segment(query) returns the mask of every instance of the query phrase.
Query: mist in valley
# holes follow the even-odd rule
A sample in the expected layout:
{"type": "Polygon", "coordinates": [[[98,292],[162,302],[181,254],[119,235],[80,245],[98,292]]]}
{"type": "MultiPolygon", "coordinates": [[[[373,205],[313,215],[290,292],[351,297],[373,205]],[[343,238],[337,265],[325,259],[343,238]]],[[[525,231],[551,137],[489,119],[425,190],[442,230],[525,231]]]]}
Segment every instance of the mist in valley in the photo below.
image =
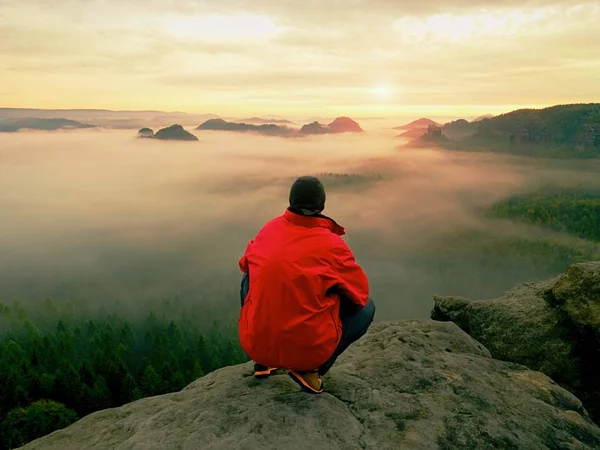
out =
{"type": "MultiPolygon", "coordinates": [[[[364,135],[333,135],[294,139],[216,132],[195,132],[200,142],[168,142],[135,138],[135,132],[98,129],[62,132],[23,132],[0,136],[0,302],[30,303],[48,298],[73,301],[81,310],[118,304],[137,315],[146,300],[178,297],[186,302],[212,305],[234,313],[239,307],[239,271],[237,263],[246,246],[265,222],[286,210],[289,187],[297,176],[308,174],[352,174],[356,177],[322,175],[327,192],[326,213],[347,229],[345,239],[368,274],[374,299],[378,306],[377,321],[428,316],[434,293],[485,298],[496,296],[516,284],[558,274],[564,267],[544,260],[490,253],[495,242],[514,239],[544,239],[549,233],[531,226],[486,218],[485,211],[491,204],[516,192],[523,192],[549,185],[598,187],[596,163],[537,160],[490,154],[404,148],[389,128],[377,123],[364,135]]],[[[578,238],[558,234],[552,238],[574,247],[587,245],[578,238]]]]}

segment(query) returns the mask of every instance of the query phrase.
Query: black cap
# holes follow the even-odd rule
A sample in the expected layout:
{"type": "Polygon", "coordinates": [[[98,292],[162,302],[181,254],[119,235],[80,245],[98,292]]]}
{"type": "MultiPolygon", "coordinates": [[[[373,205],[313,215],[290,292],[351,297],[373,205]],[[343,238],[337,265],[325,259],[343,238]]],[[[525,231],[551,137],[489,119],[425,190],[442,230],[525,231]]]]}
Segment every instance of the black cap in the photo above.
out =
{"type": "Polygon", "coordinates": [[[325,208],[326,196],[324,186],[318,178],[311,176],[302,176],[295,181],[291,188],[289,198],[290,208],[294,209],[311,211],[321,213],[325,208]]]}

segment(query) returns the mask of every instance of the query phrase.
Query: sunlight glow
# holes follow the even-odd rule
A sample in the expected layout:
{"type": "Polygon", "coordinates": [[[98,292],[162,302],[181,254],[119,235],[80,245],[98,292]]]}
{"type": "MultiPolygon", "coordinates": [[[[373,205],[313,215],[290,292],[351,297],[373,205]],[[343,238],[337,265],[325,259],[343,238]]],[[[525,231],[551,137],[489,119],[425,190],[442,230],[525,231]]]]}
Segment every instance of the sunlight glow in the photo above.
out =
{"type": "Polygon", "coordinates": [[[48,5],[48,0],[0,0],[0,107],[35,108],[150,110],[201,112],[244,118],[262,114],[292,115],[296,118],[342,116],[473,116],[506,112],[516,108],[595,102],[600,99],[600,0],[536,0],[513,2],[495,0],[425,1],[357,0],[337,1],[339,8],[317,6],[328,2],[307,1],[303,7],[290,0],[227,1],[217,2],[182,0],[69,0],[48,5]]]}
{"type": "Polygon", "coordinates": [[[392,89],[389,86],[385,85],[377,85],[372,88],[372,90],[375,95],[380,98],[386,98],[390,97],[392,93],[392,89]]]}

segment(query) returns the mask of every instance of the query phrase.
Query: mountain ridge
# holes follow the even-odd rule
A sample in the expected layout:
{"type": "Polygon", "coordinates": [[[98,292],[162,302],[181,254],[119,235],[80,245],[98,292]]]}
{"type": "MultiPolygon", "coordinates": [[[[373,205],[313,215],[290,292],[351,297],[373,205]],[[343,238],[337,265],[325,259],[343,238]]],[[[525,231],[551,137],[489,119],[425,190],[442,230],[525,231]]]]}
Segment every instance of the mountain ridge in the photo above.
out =
{"type": "Polygon", "coordinates": [[[63,129],[80,129],[95,128],[95,125],[84,123],[78,121],[62,118],[44,118],[29,117],[25,118],[0,118],[0,132],[17,132],[24,129],[30,130],[51,131],[55,131],[63,129]]]}
{"type": "MultiPolygon", "coordinates": [[[[459,134],[452,137],[449,123],[441,127],[443,135],[449,139],[438,142],[444,148],[465,150],[492,151],[534,156],[583,158],[600,158],[600,103],[583,103],[577,104],[558,105],[540,109],[521,109],[476,122],[463,124],[459,134]]],[[[431,142],[427,136],[410,144],[416,145],[431,142]]]]}

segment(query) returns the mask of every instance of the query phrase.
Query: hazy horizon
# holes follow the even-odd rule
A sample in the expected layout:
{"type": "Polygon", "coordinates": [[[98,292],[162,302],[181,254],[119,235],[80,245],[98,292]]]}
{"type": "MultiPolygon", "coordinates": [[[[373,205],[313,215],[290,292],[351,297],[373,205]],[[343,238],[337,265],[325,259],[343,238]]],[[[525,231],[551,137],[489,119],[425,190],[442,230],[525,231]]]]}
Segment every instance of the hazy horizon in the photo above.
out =
{"type": "Polygon", "coordinates": [[[49,2],[45,0],[0,1],[0,105],[7,107],[56,108],[102,108],[116,110],[158,110],[216,114],[231,117],[272,114],[299,117],[332,117],[343,115],[362,117],[473,117],[488,113],[497,114],[524,107],[543,107],[558,104],[600,101],[600,45],[600,4],[594,0],[540,0],[497,2],[489,0],[423,1],[361,0],[326,4],[312,0],[260,0],[250,3],[236,0],[222,4],[184,0],[135,2],[108,0],[49,2]]]}
{"type": "MultiPolygon", "coordinates": [[[[473,120],[492,113],[465,115],[436,115],[435,112],[428,114],[426,110],[412,114],[377,116],[361,116],[344,114],[332,115],[309,115],[291,112],[284,114],[273,111],[269,113],[252,113],[235,115],[221,114],[216,114],[209,110],[203,111],[193,111],[146,109],[142,110],[130,109],[84,108],[58,108],[20,107],[0,105],[0,116],[3,109],[6,117],[15,118],[63,118],[75,120],[82,120],[89,119],[92,123],[94,118],[105,119],[109,116],[115,116],[114,119],[140,119],[145,116],[159,114],[166,114],[169,118],[161,118],[162,122],[158,126],[170,126],[174,120],[180,120],[184,126],[190,126],[199,125],[198,118],[203,121],[209,118],[221,118],[231,121],[242,121],[254,118],[279,120],[284,119],[290,120],[292,124],[299,125],[314,121],[325,123],[333,120],[337,117],[347,116],[359,122],[366,121],[372,123],[377,122],[392,126],[401,126],[421,118],[429,118],[440,123],[445,123],[459,119],[473,120]],[[35,114],[28,114],[29,111],[35,111],[35,114]]],[[[513,111],[505,110],[497,114],[509,113],[513,111]]],[[[554,105],[547,105],[543,107],[556,106],[554,105]]]]}

